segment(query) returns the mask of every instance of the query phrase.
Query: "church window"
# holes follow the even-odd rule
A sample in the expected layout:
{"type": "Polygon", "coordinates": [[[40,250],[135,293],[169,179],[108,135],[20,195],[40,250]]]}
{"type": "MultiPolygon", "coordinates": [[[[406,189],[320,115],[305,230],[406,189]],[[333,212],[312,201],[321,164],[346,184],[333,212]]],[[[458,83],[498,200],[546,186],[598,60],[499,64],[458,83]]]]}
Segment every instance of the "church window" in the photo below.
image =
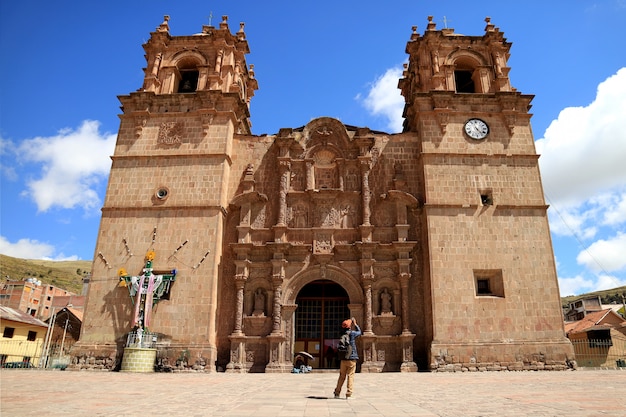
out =
{"type": "Polygon", "coordinates": [[[489,279],[487,278],[478,278],[477,281],[477,287],[476,285],[477,291],[477,295],[489,295],[492,293],[491,292],[489,284],[489,279]]]}
{"type": "Polygon", "coordinates": [[[199,72],[196,70],[180,70],[180,78],[178,90],[178,93],[191,93],[196,91],[198,82],[199,72]]]}
{"type": "Polygon", "coordinates": [[[481,203],[484,207],[485,206],[493,205],[493,199],[492,192],[490,191],[482,191],[480,194],[481,203]]]}
{"type": "Polygon", "coordinates": [[[502,270],[474,270],[474,275],[476,296],[481,297],[481,296],[504,297],[504,290],[502,270]]]}
{"type": "Polygon", "coordinates": [[[475,86],[474,82],[472,78],[472,71],[466,70],[454,70],[456,89],[456,93],[475,93],[475,86]]]}
{"type": "Polygon", "coordinates": [[[456,93],[478,93],[482,92],[479,75],[478,74],[478,68],[480,64],[475,56],[461,55],[454,60],[454,73],[455,89],[456,93]]]}

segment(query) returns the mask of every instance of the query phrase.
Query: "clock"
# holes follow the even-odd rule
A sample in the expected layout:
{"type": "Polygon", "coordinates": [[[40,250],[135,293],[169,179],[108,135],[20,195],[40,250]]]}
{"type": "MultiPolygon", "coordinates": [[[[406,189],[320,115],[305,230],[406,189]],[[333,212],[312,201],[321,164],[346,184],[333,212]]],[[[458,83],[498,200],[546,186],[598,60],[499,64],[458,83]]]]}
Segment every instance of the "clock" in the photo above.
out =
{"type": "Polygon", "coordinates": [[[471,138],[476,140],[480,140],[485,138],[489,133],[489,128],[486,122],[480,119],[472,118],[467,121],[464,126],[465,133],[471,138]]]}

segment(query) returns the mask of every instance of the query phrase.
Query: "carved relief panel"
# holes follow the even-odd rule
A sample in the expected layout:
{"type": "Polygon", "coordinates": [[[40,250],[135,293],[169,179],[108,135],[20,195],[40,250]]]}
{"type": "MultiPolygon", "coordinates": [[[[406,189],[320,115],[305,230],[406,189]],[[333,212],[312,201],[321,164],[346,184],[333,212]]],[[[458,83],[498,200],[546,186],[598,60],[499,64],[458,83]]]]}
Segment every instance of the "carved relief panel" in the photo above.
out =
{"type": "Polygon", "coordinates": [[[299,165],[294,164],[290,174],[290,191],[304,191],[306,182],[305,179],[305,170],[299,165]]]}
{"type": "Polygon", "coordinates": [[[308,221],[309,215],[309,211],[308,204],[304,202],[300,201],[295,203],[291,208],[290,206],[288,223],[289,227],[296,228],[307,228],[309,223],[308,221]]]}
{"type": "Polygon", "coordinates": [[[345,176],[344,187],[345,191],[360,191],[361,186],[360,188],[359,172],[356,167],[347,167],[345,171],[345,176]]]}

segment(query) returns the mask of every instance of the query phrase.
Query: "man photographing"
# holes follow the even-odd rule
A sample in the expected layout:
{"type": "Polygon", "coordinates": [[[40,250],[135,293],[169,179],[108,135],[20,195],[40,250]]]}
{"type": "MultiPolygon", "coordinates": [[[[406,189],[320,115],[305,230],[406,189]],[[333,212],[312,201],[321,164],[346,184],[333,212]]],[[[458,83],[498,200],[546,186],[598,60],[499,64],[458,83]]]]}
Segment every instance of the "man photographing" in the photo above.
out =
{"type": "Polygon", "coordinates": [[[342,334],[339,346],[339,353],[341,361],[340,366],[340,372],[336,388],[335,387],[334,394],[335,398],[339,398],[342,387],[347,376],[347,386],[346,397],[347,399],[351,397],[353,393],[353,385],[357,362],[359,358],[355,342],[357,337],[361,336],[362,332],[354,317],[351,318],[342,322],[342,334]],[[341,352],[341,347],[343,344],[347,345],[345,350],[341,352]],[[345,344],[341,342],[345,340],[345,344]]]}

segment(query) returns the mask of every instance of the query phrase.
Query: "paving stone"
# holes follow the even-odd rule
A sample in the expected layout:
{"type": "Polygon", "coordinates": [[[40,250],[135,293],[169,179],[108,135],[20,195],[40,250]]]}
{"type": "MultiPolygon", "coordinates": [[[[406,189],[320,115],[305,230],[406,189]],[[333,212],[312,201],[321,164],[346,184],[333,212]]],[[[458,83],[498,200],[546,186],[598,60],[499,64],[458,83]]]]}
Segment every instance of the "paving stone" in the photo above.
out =
{"type": "Polygon", "coordinates": [[[8,369],[0,371],[0,413],[1,417],[58,416],[149,416],[309,417],[342,417],[346,416],[373,417],[467,417],[512,416],[555,417],[626,416],[626,371],[592,370],[549,372],[462,373],[409,373],[357,374],[355,378],[355,397],[349,400],[333,398],[332,393],[338,375],[331,373],[313,373],[305,375],[283,374],[234,374],[212,373],[147,374],[108,372],[80,372],[8,369]]]}

